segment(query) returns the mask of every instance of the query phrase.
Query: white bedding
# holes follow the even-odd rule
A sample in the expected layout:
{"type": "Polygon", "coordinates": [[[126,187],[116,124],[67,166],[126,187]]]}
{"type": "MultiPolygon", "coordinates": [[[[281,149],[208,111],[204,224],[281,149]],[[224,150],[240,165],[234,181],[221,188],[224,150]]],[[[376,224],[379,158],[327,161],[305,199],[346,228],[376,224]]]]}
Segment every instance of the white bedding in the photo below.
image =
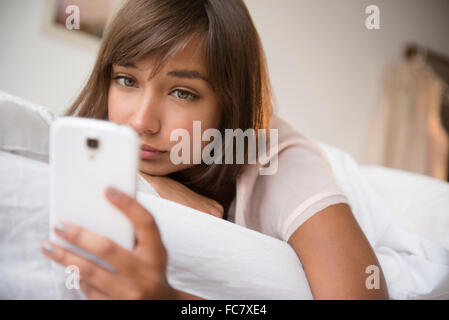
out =
{"type": "Polygon", "coordinates": [[[449,248],[447,235],[449,230],[449,184],[432,178],[402,171],[372,166],[363,167],[358,165],[347,153],[335,148],[322,144],[329,159],[337,180],[350,201],[353,213],[372,246],[385,274],[390,296],[395,299],[449,299],[449,248]],[[419,187],[427,187],[431,192],[415,192],[419,187]],[[436,223],[432,232],[422,227],[436,223]]]}
{"type": "Polygon", "coordinates": [[[397,217],[401,225],[411,232],[419,234],[428,239],[434,241],[445,248],[449,250],[449,204],[448,183],[432,178],[413,173],[403,171],[390,168],[371,166],[365,166],[360,168],[362,173],[375,191],[383,198],[391,209],[392,213],[397,217]]]}
{"type": "MultiPolygon", "coordinates": [[[[449,185],[426,177],[377,167],[361,167],[345,152],[322,144],[339,183],[349,200],[356,218],[374,249],[385,274],[390,295],[394,299],[442,298],[449,299],[449,246],[447,241],[449,201],[449,185]],[[418,191],[410,186],[424,186],[433,192],[418,191]],[[437,232],[428,232],[432,225],[434,219],[438,224],[437,232]],[[405,181],[408,187],[400,188],[405,181]]],[[[311,294],[301,264],[293,250],[284,242],[176,204],[171,208],[169,202],[154,196],[154,190],[147,184],[140,183],[137,199],[155,215],[169,254],[168,278],[171,284],[178,288],[212,299],[311,299],[311,294]]],[[[39,249],[41,242],[48,237],[48,165],[45,161],[45,135],[46,131],[44,127],[34,131],[33,138],[40,141],[39,148],[31,142],[18,154],[13,154],[2,144],[0,154],[0,298],[63,299],[80,299],[85,298],[79,290],[67,290],[64,285],[66,275],[60,267],[41,256],[39,249]],[[41,129],[42,136],[35,134],[41,129]]],[[[0,92],[0,132],[8,132],[8,137],[0,141],[13,141],[16,148],[21,146],[27,122],[43,121],[49,123],[51,119],[43,108],[31,109],[29,103],[0,92]],[[10,115],[13,106],[27,109],[18,120],[24,124],[19,131],[13,123],[1,120],[10,115]]]]}
{"type": "MultiPolygon", "coordinates": [[[[168,280],[175,287],[211,299],[311,299],[311,294],[304,273],[298,258],[291,247],[286,243],[234,224],[160,198],[147,191],[140,184],[137,199],[154,214],[169,254],[168,280]]],[[[42,257],[39,251],[39,247],[43,240],[48,238],[49,226],[48,203],[49,171],[48,164],[0,151],[0,234],[0,298],[16,299],[21,298],[44,299],[80,299],[85,297],[77,290],[67,290],[64,285],[67,276],[63,268],[42,257]]]]}

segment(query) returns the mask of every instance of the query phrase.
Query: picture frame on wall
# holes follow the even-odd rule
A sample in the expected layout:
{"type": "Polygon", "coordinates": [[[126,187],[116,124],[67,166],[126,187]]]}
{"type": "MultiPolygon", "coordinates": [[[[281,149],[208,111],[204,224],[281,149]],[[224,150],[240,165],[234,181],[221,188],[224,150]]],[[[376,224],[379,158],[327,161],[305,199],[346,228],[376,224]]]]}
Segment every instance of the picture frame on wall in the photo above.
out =
{"type": "Polygon", "coordinates": [[[42,24],[42,32],[47,35],[56,39],[72,43],[79,46],[96,50],[98,48],[107,25],[118,10],[126,0],[46,0],[42,24]]]}

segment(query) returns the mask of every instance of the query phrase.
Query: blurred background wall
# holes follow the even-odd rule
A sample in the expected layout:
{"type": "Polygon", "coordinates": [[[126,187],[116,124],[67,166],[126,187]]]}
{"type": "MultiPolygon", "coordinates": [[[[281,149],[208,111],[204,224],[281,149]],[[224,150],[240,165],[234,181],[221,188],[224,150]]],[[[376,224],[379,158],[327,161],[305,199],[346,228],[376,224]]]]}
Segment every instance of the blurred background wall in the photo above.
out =
{"type": "MultiPolygon", "coordinates": [[[[339,0],[245,0],[261,36],[267,57],[272,82],[279,107],[279,114],[304,134],[348,151],[357,160],[361,162],[367,129],[374,109],[379,100],[381,76],[387,64],[402,59],[402,52],[406,43],[415,42],[449,56],[449,0],[339,0]],[[365,26],[365,8],[372,3],[380,8],[380,30],[368,30],[365,26]]],[[[72,102],[86,80],[95,60],[96,47],[83,46],[56,38],[42,32],[41,28],[46,0],[0,0],[0,89],[48,107],[56,114],[61,114],[72,102]]]]}

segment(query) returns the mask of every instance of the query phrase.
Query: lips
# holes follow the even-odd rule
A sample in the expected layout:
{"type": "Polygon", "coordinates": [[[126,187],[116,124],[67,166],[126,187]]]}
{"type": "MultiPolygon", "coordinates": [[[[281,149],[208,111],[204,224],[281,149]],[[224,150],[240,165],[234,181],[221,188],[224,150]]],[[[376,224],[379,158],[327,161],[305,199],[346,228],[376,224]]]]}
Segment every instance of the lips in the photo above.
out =
{"type": "Polygon", "coordinates": [[[141,147],[142,150],[157,152],[166,152],[161,150],[160,150],[150,146],[146,144],[142,144],[141,147]]]}
{"type": "Polygon", "coordinates": [[[145,144],[142,144],[141,147],[140,153],[140,157],[147,160],[156,158],[165,153],[167,151],[164,151],[157,149],[145,144]]]}

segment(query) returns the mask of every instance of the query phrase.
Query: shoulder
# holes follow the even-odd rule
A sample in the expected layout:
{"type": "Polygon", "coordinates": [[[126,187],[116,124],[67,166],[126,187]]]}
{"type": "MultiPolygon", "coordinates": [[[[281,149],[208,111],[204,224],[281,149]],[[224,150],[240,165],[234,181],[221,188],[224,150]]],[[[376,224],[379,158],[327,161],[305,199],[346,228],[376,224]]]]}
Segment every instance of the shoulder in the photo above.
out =
{"type": "Polygon", "coordinates": [[[295,184],[300,183],[309,185],[308,191],[312,191],[312,186],[323,187],[330,183],[335,184],[335,178],[329,161],[325,153],[318,142],[303,134],[286,122],[280,118],[274,117],[271,129],[278,130],[276,143],[270,143],[266,157],[260,162],[260,166],[267,167],[273,162],[277,161],[277,170],[270,172],[273,174],[258,174],[258,181],[277,182],[282,185],[283,182],[288,183],[295,180],[295,184]]]}
{"type": "Polygon", "coordinates": [[[252,199],[259,201],[256,209],[260,225],[272,235],[286,241],[298,227],[314,214],[330,205],[343,202],[347,204],[347,199],[338,185],[326,155],[317,142],[294,129],[279,118],[275,124],[279,130],[278,151],[267,156],[267,161],[260,165],[267,166],[273,165],[273,161],[277,161],[277,169],[273,174],[263,175],[258,172],[254,184],[252,199]]]}

